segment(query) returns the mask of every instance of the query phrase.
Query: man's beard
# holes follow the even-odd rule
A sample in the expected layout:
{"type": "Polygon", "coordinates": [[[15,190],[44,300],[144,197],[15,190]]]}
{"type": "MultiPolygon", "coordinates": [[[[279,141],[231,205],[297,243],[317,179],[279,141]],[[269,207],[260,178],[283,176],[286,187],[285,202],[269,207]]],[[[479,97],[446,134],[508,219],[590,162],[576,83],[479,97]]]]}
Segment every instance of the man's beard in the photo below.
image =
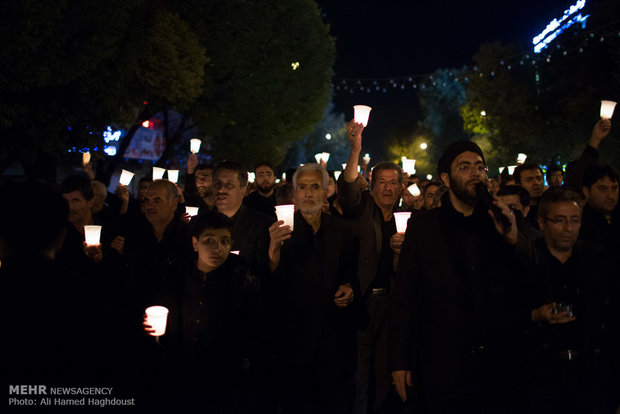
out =
{"type": "Polygon", "coordinates": [[[268,183],[261,183],[263,184],[258,184],[257,187],[258,192],[262,194],[267,194],[271,192],[274,188],[275,187],[275,183],[272,184],[268,183]]]}
{"type": "Polygon", "coordinates": [[[198,189],[198,193],[201,198],[204,198],[209,197],[213,195],[213,190],[210,188],[205,188],[203,189],[198,189]]]}
{"type": "Polygon", "coordinates": [[[472,187],[471,191],[467,188],[468,182],[462,184],[453,180],[452,183],[455,184],[451,186],[450,189],[459,200],[464,203],[468,205],[475,206],[478,202],[478,197],[474,189],[472,187]]]}

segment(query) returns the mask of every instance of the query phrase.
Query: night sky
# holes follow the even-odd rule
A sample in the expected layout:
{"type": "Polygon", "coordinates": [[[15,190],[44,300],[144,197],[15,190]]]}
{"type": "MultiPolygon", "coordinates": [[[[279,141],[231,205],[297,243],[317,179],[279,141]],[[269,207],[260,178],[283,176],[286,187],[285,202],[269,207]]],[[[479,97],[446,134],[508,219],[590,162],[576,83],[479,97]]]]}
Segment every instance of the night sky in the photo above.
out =
{"type": "MultiPolygon", "coordinates": [[[[331,33],[336,39],[337,56],[335,66],[334,84],[343,78],[375,79],[427,75],[440,68],[460,68],[471,63],[472,58],[481,44],[495,41],[531,45],[531,38],[540,33],[553,18],[561,16],[576,0],[516,0],[512,2],[505,0],[458,1],[376,0],[322,0],[317,2],[322,9],[324,21],[329,24],[331,33]]],[[[353,117],[352,105],[365,104],[373,107],[368,127],[365,134],[365,149],[382,157],[382,139],[386,129],[395,124],[415,125],[419,118],[415,90],[394,90],[387,93],[377,92],[365,93],[335,92],[334,100],[337,110],[344,113],[347,120],[353,117]]]]}

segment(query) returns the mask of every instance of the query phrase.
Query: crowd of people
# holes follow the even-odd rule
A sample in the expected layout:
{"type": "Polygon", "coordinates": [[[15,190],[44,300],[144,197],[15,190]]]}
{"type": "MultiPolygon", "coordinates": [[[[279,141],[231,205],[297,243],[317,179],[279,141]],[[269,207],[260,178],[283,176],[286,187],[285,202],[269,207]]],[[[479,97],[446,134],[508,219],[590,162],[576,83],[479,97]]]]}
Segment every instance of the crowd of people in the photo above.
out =
{"type": "Polygon", "coordinates": [[[303,164],[276,185],[275,169],[268,160],[255,163],[255,183],[249,183],[247,170],[231,160],[205,166],[191,153],[183,184],[141,177],[137,195],[121,184],[111,194],[86,165],[84,174],[72,174],[55,186],[29,181],[10,182],[2,188],[0,255],[7,314],[8,376],[10,384],[112,385],[118,394],[136,398],[137,405],[152,411],[222,413],[613,413],[620,409],[620,231],[618,175],[610,166],[598,164],[598,146],[611,130],[611,120],[597,121],[583,154],[566,168],[548,168],[545,178],[539,164],[524,162],[512,173],[489,178],[483,151],[472,141],[458,141],[446,147],[438,163],[435,182],[407,174],[394,162],[382,162],[358,172],[364,126],[351,120],[346,127],[351,150],[346,167],[338,178],[322,164],[303,164]],[[144,310],[155,304],[169,309],[165,335],[156,336],[144,310]],[[83,229],[89,225],[102,225],[100,244],[86,245],[83,229]],[[288,225],[276,215],[275,205],[294,204],[294,221],[288,225]],[[411,212],[406,231],[397,231],[394,212],[411,212]],[[197,215],[186,214],[185,206],[199,206],[197,215]],[[408,190],[413,183],[420,194],[408,190]]]}

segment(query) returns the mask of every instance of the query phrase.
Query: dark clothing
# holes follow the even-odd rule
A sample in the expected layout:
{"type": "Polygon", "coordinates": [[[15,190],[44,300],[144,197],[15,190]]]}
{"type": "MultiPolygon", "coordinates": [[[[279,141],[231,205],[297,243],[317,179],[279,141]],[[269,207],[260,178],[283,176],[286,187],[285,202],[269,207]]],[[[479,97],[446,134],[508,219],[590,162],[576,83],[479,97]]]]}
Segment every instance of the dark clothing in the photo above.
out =
{"type": "Polygon", "coordinates": [[[106,298],[104,286],[95,285],[87,274],[73,273],[59,266],[57,262],[47,257],[22,251],[20,255],[3,259],[0,275],[3,286],[3,301],[6,311],[10,312],[3,327],[5,338],[5,367],[9,384],[85,386],[115,386],[115,398],[125,391],[131,376],[134,356],[129,351],[127,340],[129,326],[113,299],[106,298]]]}
{"type": "Polygon", "coordinates": [[[595,244],[608,249],[616,254],[620,252],[620,206],[616,206],[616,208],[612,213],[612,217],[608,220],[603,214],[596,211],[587,202],[583,209],[582,225],[580,230],[579,239],[589,241],[595,244]]]}
{"type": "Polygon", "coordinates": [[[235,250],[239,251],[240,256],[244,258],[252,274],[260,280],[268,273],[268,268],[269,226],[276,220],[251,208],[242,205],[237,212],[232,218],[234,224],[232,235],[233,244],[231,250],[235,250]]]}
{"type": "Polygon", "coordinates": [[[612,308],[618,299],[614,292],[611,280],[613,270],[609,258],[601,248],[587,242],[578,241],[575,245],[571,257],[563,264],[549,252],[543,239],[535,243],[534,265],[531,282],[527,289],[530,310],[552,302],[572,305],[572,311],[577,320],[563,324],[534,324],[528,332],[530,381],[532,388],[532,411],[543,413],[561,412],[566,413],[598,413],[611,412],[620,401],[617,390],[613,389],[614,377],[619,374],[614,371],[614,356],[620,347],[615,341],[613,332],[618,322],[618,316],[612,308]]]}
{"type": "MultiPolygon", "coordinates": [[[[455,210],[450,201],[449,194],[442,196],[442,206],[419,215],[416,220],[410,221],[401,251],[393,292],[393,305],[389,319],[389,367],[391,371],[400,370],[412,371],[414,390],[420,400],[422,412],[450,412],[458,406],[465,412],[500,412],[509,406],[506,402],[516,400],[517,387],[520,376],[516,369],[517,339],[519,332],[526,327],[529,319],[525,312],[519,312],[513,287],[520,268],[515,247],[505,243],[497,232],[486,208],[479,206],[467,217],[455,210]]],[[[520,237],[520,244],[529,242],[520,237]]]]}
{"type": "Polygon", "coordinates": [[[387,344],[385,319],[390,299],[389,295],[394,275],[393,262],[393,252],[390,246],[390,238],[396,233],[395,218],[385,221],[382,212],[368,191],[362,192],[356,183],[348,183],[341,178],[338,182],[338,199],[343,210],[345,218],[353,221],[356,235],[359,239],[358,271],[357,276],[360,286],[361,300],[356,304],[357,314],[356,322],[358,327],[358,357],[356,379],[356,393],[355,412],[360,413],[381,411],[391,389],[391,377],[387,367],[387,344]]]}
{"type": "Polygon", "coordinates": [[[205,273],[198,270],[194,261],[182,263],[175,267],[176,271],[167,275],[152,302],[169,308],[168,322],[165,334],[159,339],[164,353],[163,361],[169,382],[167,386],[167,395],[162,395],[164,402],[178,411],[180,406],[183,412],[232,413],[260,412],[253,386],[258,386],[256,375],[260,372],[262,363],[262,312],[258,297],[258,286],[255,278],[251,276],[243,259],[231,253],[225,262],[213,272],[205,273]]]}
{"type": "Polygon", "coordinates": [[[243,204],[272,218],[276,220],[275,207],[276,203],[275,190],[273,192],[270,196],[266,197],[262,196],[258,190],[251,193],[243,199],[243,204]]]}
{"type": "Polygon", "coordinates": [[[188,225],[175,216],[166,228],[162,239],[158,241],[154,235],[152,226],[144,216],[134,222],[131,228],[127,232],[123,256],[126,265],[123,283],[126,291],[126,297],[136,317],[141,318],[145,307],[150,306],[147,299],[152,296],[154,289],[161,285],[162,281],[181,263],[185,263],[193,258],[194,254],[188,225]]]}
{"type": "Polygon", "coordinates": [[[296,212],[292,237],[284,243],[281,249],[279,265],[271,277],[275,293],[277,313],[276,317],[278,353],[280,363],[283,397],[282,405],[285,412],[348,412],[351,394],[352,366],[354,355],[354,329],[350,320],[350,308],[337,308],[334,302],[334,295],[341,284],[355,284],[355,243],[344,221],[322,213],[320,228],[315,234],[300,212],[296,212]]]}
{"type": "Polygon", "coordinates": [[[589,145],[587,145],[581,155],[567,171],[565,179],[562,187],[572,190],[578,193],[582,193],[582,184],[584,172],[589,165],[596,164],[599,157],[599,153],[597,149],[589,145]]]}

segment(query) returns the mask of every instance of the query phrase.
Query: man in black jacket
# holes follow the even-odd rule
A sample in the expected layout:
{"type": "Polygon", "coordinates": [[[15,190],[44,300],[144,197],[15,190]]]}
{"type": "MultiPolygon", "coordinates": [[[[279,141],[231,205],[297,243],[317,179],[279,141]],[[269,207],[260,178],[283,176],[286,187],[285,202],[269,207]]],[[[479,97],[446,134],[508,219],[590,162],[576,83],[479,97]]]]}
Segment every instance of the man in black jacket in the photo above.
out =
{"type": "Polygon", "coordinates": [[[535,243],[531,283],[525,291],[529,300],[533,324],[530,329],[530,378],[533,413],[602,413],[613,412],[620,401],[618,397],[618,360],[616,356],[618,345],[618,292],[612,281],[616,279],[611,258],[599,247],[586,241],[577,241],[581,225],[581,196],[572,191],[558,188],[547,191],[541,200],[538,218],[544,237],[535,243]]]}
{"type": "Polygon", "coordinates": [[[363,191],[358,184],[357,166],[362,147],[362,137],[363,125],[351,121],[347,127],[351,150],[347,165],[338,181],[338,199],[343,210],[343,218],[353,221],[356,234],[360,241],[357,274],[360,287],[360,298],[354,307],[358,310],[357,317],[358,360],[356,378],[355,413],[380,412],[388,405],[392,382],[387,365],[387,334],[385,322],[397,257],[391,245],[394,240],[400,238],[396,244],[402,243],[402,234],[398,234],[393,213],[402,190],[402,172],[399,166],[391,162],[380,162],[373,168],[370,191],[363,191]]]}
{"type": "Polygon", "coordinates": [[[318,164],[306,164],[297,170],[293,177],[295,204],[297,208],[293,229],[279,221],[270,226],[269,262],[276,295],[278,344],[280,373],[281,408],[286,413],[348,413],[351,409],[353,364],[354,360],[354,328],[350,320],[349,307],[354,298],[355,278],[355,243],[343,220],[322,212],[328,180],[327,170],[318,164]]]}
{"type": "Polygon", "coordinates": [[[516,391],[511,381],[518,378],[513,369],[514,359],[513,344],[518,332],[517,327],[529,323],[529,318],[515,311],[516,305],[510,286],[518,264],[516,249],[518,242],[528,244],[519,235],[514,215],[508,207],[495,197],[493,203],[498,209],[497,216],[477,197],[476,186],[487,181],[484,157],[479,147],[470,141],[459,141],[447,147],[438,163],[438,175],[449,191],[443,196],[441,207],[423,213],[409,223],[401,251],[393,292],[393,306],[389,321],[389,362],[396,389],[403,400],[411,399],[424,412],[499,412],[516,402],[510,398],[510,391],[516,391]],[[501,224],[501,215],[511,224],[501,224]]]}
{"type": "Polygon", "coordinates": [[[260,281],[267,272],[267,252],[269,244],[269,235],[268,228],[273,223],[274,219],[242,204],[248,181],[247,171],[239,164],[229,161],[219,163],[215,166],[214,177],[215,204],[217,211],[224,214],[232,219],[234,223],[232,234],[233,242],[232,251],[239,251],[239,255],[245,259],[251,271],[260,281]]]}

